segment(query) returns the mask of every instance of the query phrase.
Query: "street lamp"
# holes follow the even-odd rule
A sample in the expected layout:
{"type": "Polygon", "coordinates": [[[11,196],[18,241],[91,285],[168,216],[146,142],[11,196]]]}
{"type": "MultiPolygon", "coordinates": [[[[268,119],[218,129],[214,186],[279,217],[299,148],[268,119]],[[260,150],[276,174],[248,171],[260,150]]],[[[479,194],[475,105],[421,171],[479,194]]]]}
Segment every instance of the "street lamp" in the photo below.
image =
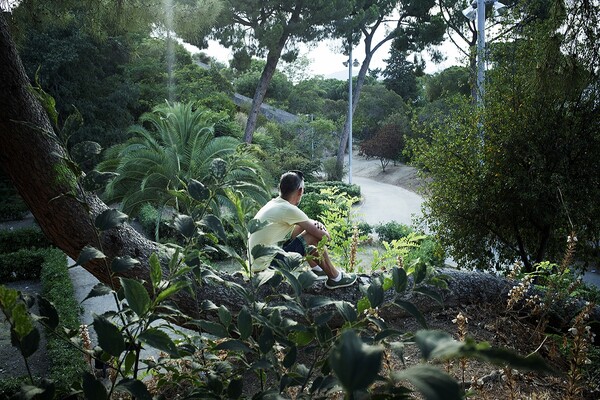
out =
{"type": "Polygon", "coordinates": [[[353,96],[352,87],[352,67],[358,67],[359,63],[357,59],[352,60],[352,46],[350,46],[349,53],[348,61],[343,62],[343,66],[348,66],[349,70],[349,75],[348,82],[349,86],[348,95],[349,102],[348,109],[348,118],[349,136],[348,140],[349,148],[349,170],[348,183],[352,185],[352,100],[353,96]]]}
{"type": "Polygon", "coordinates": [[[495,0],[474,0],[471,5],[462,11],[464,16],[471,21],[474,21],[477,17],[477,29],[478,33],[477,46],[477,75],[476,94],[477,104],[482,107],[483,103],[485,70],[485,6],[489,4],[493,5],[495,16],[501,15],[505,10],[505,5],[495,0]]]}

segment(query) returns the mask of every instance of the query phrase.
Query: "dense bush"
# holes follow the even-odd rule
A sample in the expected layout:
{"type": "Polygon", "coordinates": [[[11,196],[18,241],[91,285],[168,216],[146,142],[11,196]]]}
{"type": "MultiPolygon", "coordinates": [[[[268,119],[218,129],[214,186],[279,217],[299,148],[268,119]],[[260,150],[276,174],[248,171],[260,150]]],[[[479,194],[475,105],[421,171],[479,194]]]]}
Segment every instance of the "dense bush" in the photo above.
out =
{"type": "Polygon", "coordinates": [[[336,188],[340,192],[344,192],[351,197],[355,197],[360,199],[361,193],[360,186],[353,184],[349,184],[339,181],[325,181],[321,182],[310,182],[305,185],[305,193],[320,193],[322,189],[327,189],[336,188]]]}
{"type": "Polygon", "coordinates": [[[12,282],[20,280],[30,280],[39,279],[41,266],[49,249],[45,248],[46,249],[22,249],[9,253],[0,254],[0,282],[12,282]]]}
{"type": "Polygon", "coordinates": [[[39,228],[35,227],[31,227],[29,228],[24,228],[16,230],[0,230],[0,254],[13,252],[15,249],[49,247],[51,244],[39,228]]]}
{"type": "MultiPolygon", "coordinates": [[[[62,327],[69,329],[79,329],[81,308],[74,296],[74,288],[68,272],[67,260],[65,254],[57,249],[49,249],[46,253],[41,269],[42,296],[52,303],[56,308],[62,327]]],[[[51,334],[47,334],[47,354],[51,363],[49,377],[55,384],[59,393],[67,393],[74,382],[78,380],[85,368],[84,356],[69,343],[51,334]]]]}
{"type": "Polygon", "coordinates": [[[393,221],[387,223],[378,225],[375,228],[375,232],[378,234],[380,241],[385,241],[390,242],[393,240],[397,240],[405,237],[413,231],[409,226],[393,221]]]}

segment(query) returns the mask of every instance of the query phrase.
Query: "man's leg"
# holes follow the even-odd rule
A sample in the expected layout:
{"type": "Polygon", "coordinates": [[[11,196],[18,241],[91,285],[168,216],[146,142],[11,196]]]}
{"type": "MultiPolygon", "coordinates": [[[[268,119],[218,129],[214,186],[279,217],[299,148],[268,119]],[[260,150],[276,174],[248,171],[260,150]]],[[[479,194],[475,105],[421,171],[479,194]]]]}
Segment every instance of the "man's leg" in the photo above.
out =
{"type": "MultiPolygon", "coordinates": [[[[334,266],[328,254],[327,250],[323,248],[320,254],[315,248],[310,254],[311,257],[308,257],[308,262],[311,268],[320,267],[326,273],[329,278],[333,279],[337,279],[339,275],[340,271],[334,266]]],[[[319,241],[315,236],[309,234],[305,231],[299,234],[304,238],[306,244],[310,246],[317,246],[319,241]]]]}

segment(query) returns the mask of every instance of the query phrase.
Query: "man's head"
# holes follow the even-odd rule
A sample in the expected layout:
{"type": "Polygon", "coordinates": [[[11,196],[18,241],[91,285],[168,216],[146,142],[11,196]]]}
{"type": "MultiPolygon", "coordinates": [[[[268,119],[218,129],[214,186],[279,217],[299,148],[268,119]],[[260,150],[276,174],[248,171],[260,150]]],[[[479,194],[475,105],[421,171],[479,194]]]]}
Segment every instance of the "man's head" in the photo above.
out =
{"type": "Polygon", "coordinates": [[[298,205],[303,194],[304,186],[304,177],[301,171],[292,170],[287,172],[282,175],[280,179],[279,188],[280,196],[291,203],[298,205]]]}

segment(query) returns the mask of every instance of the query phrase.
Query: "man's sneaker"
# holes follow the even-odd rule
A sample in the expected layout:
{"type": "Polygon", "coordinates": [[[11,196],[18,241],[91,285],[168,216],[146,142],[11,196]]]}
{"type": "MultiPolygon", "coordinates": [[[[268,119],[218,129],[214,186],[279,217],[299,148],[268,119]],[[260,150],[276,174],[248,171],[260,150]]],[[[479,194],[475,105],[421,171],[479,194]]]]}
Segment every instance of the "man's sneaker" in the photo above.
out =
{"type": "Polygon", "coordinates": [[[317,280],[324,280],[328,279],[328,277],[324,270],[322,270],[322,269],[318,271],[314,269],[309,269],[317,276],[317,280]]]}
{"type": "Polygon", "coordinates": [[[340,272],[342,275],[341,279],[337,282],[332,279],[328,279],[325,284],[325,286],[329,289],[334,289],[346,287],[353,285],[356,281],[358,277],[354,274],[347,274],[344,272],[340,272]]]}

